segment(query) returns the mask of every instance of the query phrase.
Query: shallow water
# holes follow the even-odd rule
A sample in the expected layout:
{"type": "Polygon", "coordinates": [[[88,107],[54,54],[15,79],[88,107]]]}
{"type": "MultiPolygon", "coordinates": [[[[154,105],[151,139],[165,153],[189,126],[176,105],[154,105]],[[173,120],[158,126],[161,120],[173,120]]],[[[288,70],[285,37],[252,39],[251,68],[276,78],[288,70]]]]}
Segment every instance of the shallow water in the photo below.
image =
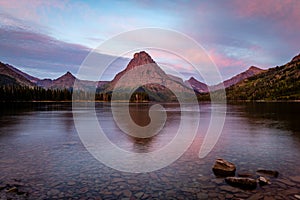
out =
{"type": "MultiPolygon", "coordinates": [[[[257,197],[255,198],[271,197],[279,199],[294,198],[296,194],[300,194],[300,183],[292,177],[300,175],[300,125],[299,121],[300,109],[300,103],[244,103],[227,105],[227,111],[224,128],[218,142],[210,153],[203,159],[199,159],[198,154],[210,121],[212,106],[208,103],[199,104],[200,114],[200,122],[198,132],[192,145],[177,161],[162,169],[152,172],[137,174],[118,171],[108,167],[97,160],[87,151],[80,139],[74,125],[72,110],[72,105],[68,103],[50,103],[6,104],[2,103],[0,118],[0,183],[5,184],[15,179],[23,183],[23,189],[29,194],[28,199],[69,198],[114,199],[118,198],[145,199],[149,198],[170,199],[204,199],[208,198],[221,199],[257,197]],[[236,189],[227,185],[222,178],[215,178],[211,169],[215,159],[221,157],[236,164],[238,171],[248,171],[254,174],[258,168],[265,168],[279,171],[280,175],[277,179],[271,178],[271,184],[251,191],[236,189]]],[[[164,104],[167,115],[167,120],[162,131],[152,138],[144,139],[138,139],[124,134],[113,121],[110,103],[96,103],[96,111],[99,122],[110,141],[120,148],[130,152],[145,153],[155,151],[169,143],[176,134],[180,121],[180,117],[197,117],[199,113],[195,113],[193,105],[188,106],[181,113],[179,105],[173,104],[164,104]]],[[[130,112],[133,120],[140,125],[144,126],[149,123],[148,111],[150,104],[130,104],[130,112]]],[[[83,111],[88,113],[89,109],[83,111]]]]}

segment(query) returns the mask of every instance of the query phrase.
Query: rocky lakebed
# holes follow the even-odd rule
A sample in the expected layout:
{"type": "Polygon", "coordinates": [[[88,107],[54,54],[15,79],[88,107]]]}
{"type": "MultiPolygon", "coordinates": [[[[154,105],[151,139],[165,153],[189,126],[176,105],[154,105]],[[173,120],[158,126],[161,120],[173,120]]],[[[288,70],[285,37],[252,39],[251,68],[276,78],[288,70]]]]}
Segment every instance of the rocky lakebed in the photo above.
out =
{"type": "Polygon", "coordinates": [[[176,163],[172,165],[173,170],[163,169],[157,172],[153,172],[141,174],[133,174],[114,171],[113,174],[111,169],[104,167],[105,171],[98,176],[90,174],[88,172],[80,174],[77,178],[66,177],[66,180],[55,177],[47,177],[48,183],[44,183],[40,180],[31,181],[27,178],[21,179],[9,179],[5,180],[1,179],[0,186],[0,200],[11,199],[21,200],[28,199],[121,199],[125,200],[144,199],[243,199],[255,200],[288,199],[300,199],[300,176],[285,177],[275,170],[265,169],[261,169],[245,171],[240,171],[234,164],[223,159],[216,159],[211,171],[207,175],[196,173],[195,167],[188,162],[186,163],[189,173],[185,174],[188,171],[183,170],[176,163]]]}

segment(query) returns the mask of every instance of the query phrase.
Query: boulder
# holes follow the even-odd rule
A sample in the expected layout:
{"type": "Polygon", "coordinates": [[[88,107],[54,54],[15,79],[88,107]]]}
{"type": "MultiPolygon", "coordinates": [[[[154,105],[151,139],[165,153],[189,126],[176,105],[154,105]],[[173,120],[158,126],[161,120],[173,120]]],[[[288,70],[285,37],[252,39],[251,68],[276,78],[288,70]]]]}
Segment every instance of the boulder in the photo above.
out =
{"type": "Polygon", "coordinates": [[[225,179],[226,183],[227,183],[232,186],[235,187],[239,187],[237,188],[252,190],[256,188],[257,187],[257,183],[255,179],[250,178],[238,177],[228,177],[226,178],[225,179]]]}
{"type": "Polygon", "coordinates": [[[257,179],[258,181],[258,183],[262,186],[269,184],[270,184],[270,181],[266,178],[262,176],[261,176],[257,179]]]}
{"type": "Polygon", "coordinates": [[[217,177],[222,177],[233,176],[235,175],[236,167],[234,164],[227,161],[223,159],[217,159],[212,169],[214,173],[217,177]]]}
{"type": "Polygon", "coordinates": [[[279,172],[274,170],[273,170],[260,169],[256,171],[257,173],[257,174],[269,176],[277,178],[279,174],[279,172]]]}

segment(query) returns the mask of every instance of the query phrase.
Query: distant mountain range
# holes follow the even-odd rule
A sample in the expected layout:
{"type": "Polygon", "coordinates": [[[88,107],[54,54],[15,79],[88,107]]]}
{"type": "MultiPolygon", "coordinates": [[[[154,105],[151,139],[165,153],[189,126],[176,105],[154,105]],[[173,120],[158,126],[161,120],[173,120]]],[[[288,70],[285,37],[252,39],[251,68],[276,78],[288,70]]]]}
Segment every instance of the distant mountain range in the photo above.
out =
{"type": "Polygon", "coordinates": [[[103,93],[110,94],[114,91],[122,91],[131,87],[135,86],[137,82],[148,83],[136,89],[139,91],[149,94],[149,100],[170,101],[176,99],[175,94],[171,91],[177,91],[183,94],[190,94],[193,90],[198,96],[213,91],[217,91],[224,85],[229,99],[238,100],[283,99],[300,99],[299,79],[300,75],[299,62],[300,64],[300,54],[292,59],[292,61],[280,67],[272,68],[265,70],[252,66],[247,70],[217,85],[209,86],[192,77],[188,80],[184,81],[180,78],[175,76],[166,74],[151,57],[151,56],[144,51],[135,54],[125,69],[117,74],[112,81],[90,81],[77,79],[74,75],[69,72],[56,79],[40,79],[27,74],[16,68],[8,64],[0,63],[0,86],[9,85],[17,85],[31,87],[40,87],[46,89],[66,89],[71,90],[76,79],[77,87],[84,89],[89,88],[103,93]],[[124,76],[131,75],[116,88],[117,83],[124,76]]]}

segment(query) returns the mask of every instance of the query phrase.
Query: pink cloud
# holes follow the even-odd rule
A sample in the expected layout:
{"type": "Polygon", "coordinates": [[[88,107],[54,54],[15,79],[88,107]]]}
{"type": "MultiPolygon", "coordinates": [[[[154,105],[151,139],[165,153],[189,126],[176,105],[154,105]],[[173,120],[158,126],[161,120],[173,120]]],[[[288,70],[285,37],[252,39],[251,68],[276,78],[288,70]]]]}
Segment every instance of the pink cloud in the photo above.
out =
{"type": "Polygon", "coordinates": [[[237,66],[238,67],[242,67],[246,65],[246,63],[242,60],[238,60],[234,58],[226,56],[217,52],[216,50],[211,50],[210,49],[209,54],[213,61],[217,66],[219,69],[229,67],[233,67],[237,66]]]}
{"type": "Polygon", "coordinates": [[[300,21],[297,19],[300,19],[300,0],[284,0],[286,1],[278,0],[263,0],[265,1],[257,0],[243,1],[235,0],[234,3],[235,10],[240,17],[249,18],[255,17],[262,18],[268,20],[271,24],[269,25],[274,25],[278,26],[283,29],[299,29],[300,25],[300,21]]]}
{"type": "Polygon", "coordinates": [[[48,9],[52,7],[62,9],[65,7],[66,1],[52,0],[54,1],[34,0],[25,0],[27,1],[12,0],[8,1],[4,0],[0,0],[0,11],[5,12],[5,13],[20,19],[27,20],[35,22],[39,22],[41,15],[45,14],[45,13],[48,9]]]}

